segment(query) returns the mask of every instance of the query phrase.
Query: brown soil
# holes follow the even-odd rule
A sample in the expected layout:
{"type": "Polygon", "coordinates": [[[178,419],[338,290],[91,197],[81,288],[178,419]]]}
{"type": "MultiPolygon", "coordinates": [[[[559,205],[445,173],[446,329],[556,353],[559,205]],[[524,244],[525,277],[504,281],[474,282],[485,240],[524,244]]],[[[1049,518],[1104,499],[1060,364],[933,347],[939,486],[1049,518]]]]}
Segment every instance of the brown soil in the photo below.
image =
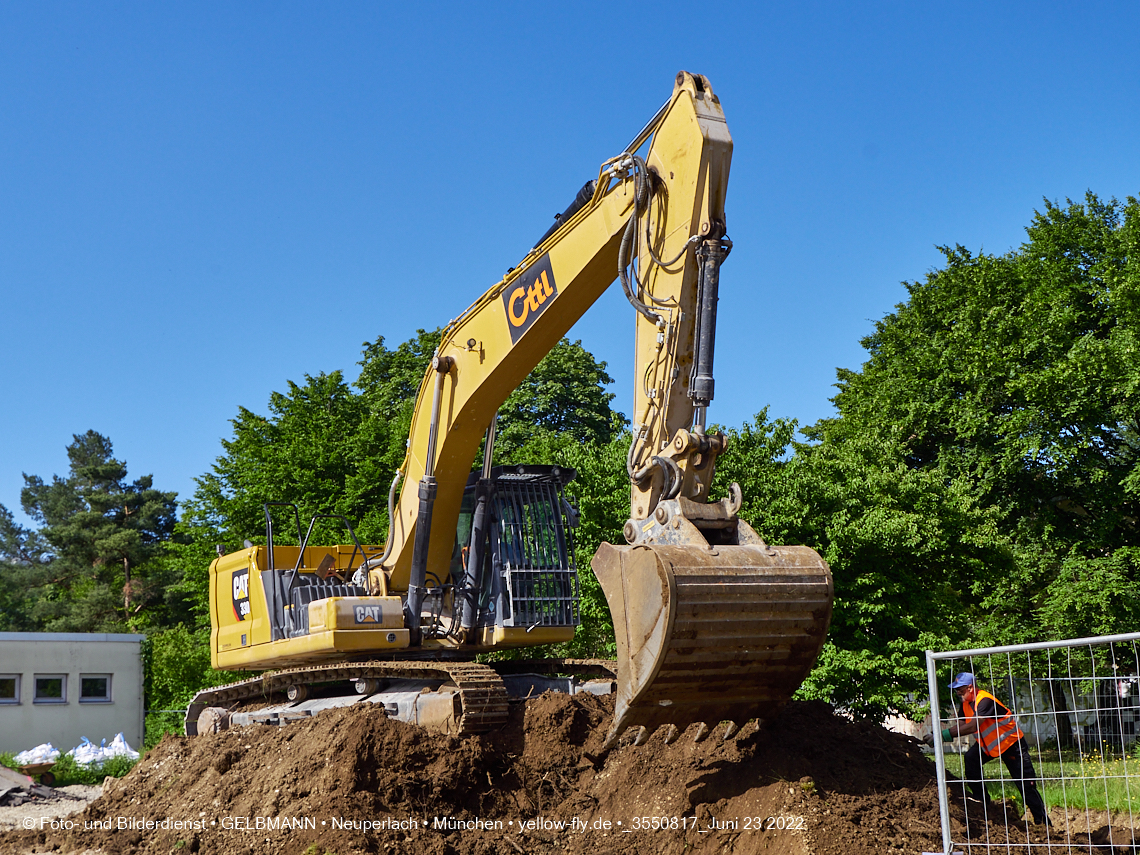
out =
{"type": "MultiPolygon", "coordinates": [[[[64,852],[153,853],[294,853],[312,855],[391,852],[448,855],[675,852],[786,855],[852,855],[941,850],[934,769],[913,740],[872,726],[848,723],[819,703],[794,703],[761,730],[752,722],[726,742],[716,733],[696,744],[690,732],[666,746],[660,733],[638,748],[628,738],[607,754],[600,749],[613,712],[609,698],[547,694],[513,706],[510,724],[494,735],[456,739],[388,720],[375,708],[338,709],[284,728],[249,728],[191,739],[167,737],[123,780],[111,783],[98,800],[71,818],[74,827],[0,833],[0,853],[64,852]]],[[[961,806],[955,805],[955,840],[965,839],[967,831],[961,806]]],[[[1103,841],[1088,839],[1108,830],[1084,828],[1084,850],[1103,841]]],[[[1006,829],[991,825],[994,842],[1006,842],[1006,829]]],[[[973,840],[984,839],[986,829],[974,822],[973,840]]],[[[1024,833],[1013,827],[1009,841],[1025,841],[1024,833]]],[[[1114,841],[1124,843],[1124,834],[1114,828],[1114,841]]]]}

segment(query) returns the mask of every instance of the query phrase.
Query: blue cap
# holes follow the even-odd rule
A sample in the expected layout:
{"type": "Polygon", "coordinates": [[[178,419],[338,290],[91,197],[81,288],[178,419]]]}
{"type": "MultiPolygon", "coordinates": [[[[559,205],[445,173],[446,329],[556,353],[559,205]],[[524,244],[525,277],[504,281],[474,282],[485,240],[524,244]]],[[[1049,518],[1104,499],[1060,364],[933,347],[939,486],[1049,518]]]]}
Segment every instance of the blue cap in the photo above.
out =
{"type": "Polygon", "coordinates": [[[968,672],[963,672],[956,675],[950,685],[950,689],[956,689],[974,685],[975,683],[975,679],[973,674],[968,672]]]}

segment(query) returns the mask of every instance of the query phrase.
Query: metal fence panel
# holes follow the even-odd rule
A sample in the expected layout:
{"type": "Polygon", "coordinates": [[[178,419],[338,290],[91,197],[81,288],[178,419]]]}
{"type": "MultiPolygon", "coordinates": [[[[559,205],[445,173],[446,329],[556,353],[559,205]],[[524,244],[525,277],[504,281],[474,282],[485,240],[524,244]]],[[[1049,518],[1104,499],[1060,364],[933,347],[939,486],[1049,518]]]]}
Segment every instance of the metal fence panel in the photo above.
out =
{"type": "Polygon", "coordinates": [[[927,668],[944,853],[1056,853],[1137,852],[1140,840],[1140,633],[1043,643],[927,653],[927,668]],[[953,674],[973,673],[978,688],[988,691],[1013,713],[1023,738],[991,758],[975,742],[967,747],[963,738],[945,746],[939,735],[949,724],[965,721],[949,686],[953,674]],[[1026,806],[1034,790],[1043,798],[1048,824],[1033,822],[1026,806]],[[1020,751],[1031,765],[1010,762],[1020,751]]]}

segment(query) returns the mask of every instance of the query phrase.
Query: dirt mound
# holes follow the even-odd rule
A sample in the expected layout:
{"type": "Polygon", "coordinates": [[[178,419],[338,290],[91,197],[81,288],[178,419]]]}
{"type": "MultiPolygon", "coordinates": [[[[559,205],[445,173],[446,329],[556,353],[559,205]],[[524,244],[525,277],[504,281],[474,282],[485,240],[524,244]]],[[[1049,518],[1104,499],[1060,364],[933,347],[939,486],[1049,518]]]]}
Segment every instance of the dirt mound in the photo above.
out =
{"type": "Polygon", "coordinates": [[[612,717],[612,700],[589,695],[568,696],[550,693],[513,706],[510,724],[493,735],[460,739],[434,734],[388,719],[375,707],[335,710],[283,728],[246,728],[193,739],[167,737],[123,780],[115,782],[68,826],[0,834],[0,852],[229,853],[426,853],[430,855],[483,855],[487,853],[630,853],[676,851],[817,855],[933,851],[941,849],[933,766],[910,739],[873,726],[848,723],[819,703],[793,703],[761,730],[753,722],[724,742],[718,730],[698,744],[690,730],[669,746],[659,734],[639,748],[627,736],[617,748],[602,753],[602,739],[612,717]]]}

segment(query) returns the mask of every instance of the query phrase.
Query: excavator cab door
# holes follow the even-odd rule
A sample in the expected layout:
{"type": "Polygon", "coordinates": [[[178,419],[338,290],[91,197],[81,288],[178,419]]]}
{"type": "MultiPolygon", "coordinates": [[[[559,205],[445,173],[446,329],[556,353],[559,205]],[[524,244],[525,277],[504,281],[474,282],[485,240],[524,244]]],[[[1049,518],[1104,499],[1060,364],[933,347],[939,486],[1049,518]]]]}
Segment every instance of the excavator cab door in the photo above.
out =
{"type": "Polygon", "coordinates": [[[579,589],[573,554],[572,530],[577,516],[563,495],[563,488],[575,475],[573,470],[554,466],[528,465],[494,468],[486,482],[473,473],[463,499],[452,566],[461,602],[468,604],[463,614],[463,627],[499,626],[504,627],[575,626],[579,624],[579,589]]]}

